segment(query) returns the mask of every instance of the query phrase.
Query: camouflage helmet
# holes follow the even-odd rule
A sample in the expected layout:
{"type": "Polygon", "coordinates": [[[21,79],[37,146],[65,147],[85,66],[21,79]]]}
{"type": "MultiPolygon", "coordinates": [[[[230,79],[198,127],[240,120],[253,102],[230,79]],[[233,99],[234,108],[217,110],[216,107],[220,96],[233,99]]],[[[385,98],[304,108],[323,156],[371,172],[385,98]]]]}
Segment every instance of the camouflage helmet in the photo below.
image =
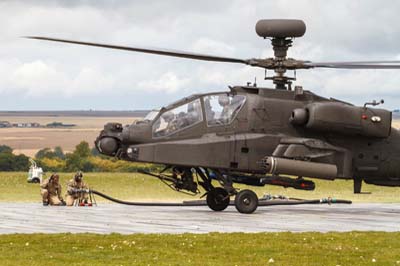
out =
{"type": "Polygon", "coordinates": [[[76,182],[78,182],[82,181],[83,177],[83,175],[81,171],[79,171],[75,174],[74,178],[76,182]]]}
{"type": "Polygon", "coordinates": [[[57,180],[58,182],[59,176],[57,173],[54,173],[50,176],[50,180],[57,180]]]}

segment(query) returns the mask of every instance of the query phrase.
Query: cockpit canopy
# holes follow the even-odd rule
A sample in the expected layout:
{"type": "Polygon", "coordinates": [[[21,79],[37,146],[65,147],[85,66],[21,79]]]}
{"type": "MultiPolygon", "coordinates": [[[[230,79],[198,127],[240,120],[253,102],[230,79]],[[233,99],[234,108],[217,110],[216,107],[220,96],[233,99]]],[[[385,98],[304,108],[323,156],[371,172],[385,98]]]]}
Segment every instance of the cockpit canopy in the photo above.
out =
{"type": "Polygon", "coordinates": [[[168,108],[162,109],[161,113],[153,123],[152,130],[153,137],[157,138],[171,135],[177,132],[195,125],[204,121],[204,115],[209,127],[216,126],[221,126],[230,124],[234,119],[244,104],[246,99],[245,95],[233,95],[225,93],[218,93],[195,97],[191,97],[179,105],[180,100],[176,105],[168,106],[168,108]]]}
{"type": "Polygon", "coordinates": [[[150,121],[154,120],[157,116],[159,112],[159,110],[151,110],[144,118],[143,120],[146,121],[150,121]]]}

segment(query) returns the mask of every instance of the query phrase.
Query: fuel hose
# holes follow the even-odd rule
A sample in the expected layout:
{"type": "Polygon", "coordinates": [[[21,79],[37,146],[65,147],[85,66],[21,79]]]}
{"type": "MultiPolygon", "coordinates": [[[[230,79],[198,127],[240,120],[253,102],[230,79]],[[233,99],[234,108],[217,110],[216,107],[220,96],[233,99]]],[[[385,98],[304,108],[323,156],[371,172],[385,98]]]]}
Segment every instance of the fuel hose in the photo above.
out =
{"type": "MultiPolygon", "coordinates": [[[[181,207],[188,206],[208,206],[205,200],[184,201],[180,203],[168,202],[138,202],[126,201],[114,198],[101,192],[91,189],[89,192],[116,203],[120,204],[136,206],[177,206],[181,207]]],[[[352,201],[340,199],[330,198],[317,199],[313,200],[297,199],[291,199],[290,198],[283,200],[259,200],[259,206],[289,205],[314,204],[351,204],[352,201]]],[[[230,200],[230,205],[234,205],[234,201],[230,200]]]]}

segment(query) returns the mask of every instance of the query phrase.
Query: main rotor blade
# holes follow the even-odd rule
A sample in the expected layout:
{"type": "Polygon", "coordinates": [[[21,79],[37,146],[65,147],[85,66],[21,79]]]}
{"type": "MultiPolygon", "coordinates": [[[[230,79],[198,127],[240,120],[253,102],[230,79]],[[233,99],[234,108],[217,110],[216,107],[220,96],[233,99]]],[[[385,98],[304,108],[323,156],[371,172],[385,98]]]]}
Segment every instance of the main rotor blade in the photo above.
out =
{"type": "Polygon", "coordinates": [[[389,61],[370,61],[336,62],[320,62],[316,63],[310,62],[305,62],[304,65],[311,68],[327,68],[350,69],[400,69],[400,60],[391,60],[389,61]]]}
{"type": "Polygon", "coordinates": [[[113,45],[97,43],[76,41],[70,40],[53,38],[36,36],[26,36],[25,38],[33,39],[50,41],[68,43],[82,45],[100,47],[112,49],[124,50],[129,51],[146,53],[153,54],[168,56],[184,58],[191,59],[208,61],[225,62],[236,63],[249,64],[247,60],[235,58],[217,56],[200,54],[188,52],[171,50],[163,49],[154,49],[137,47],[133,47],[113,45]]]}

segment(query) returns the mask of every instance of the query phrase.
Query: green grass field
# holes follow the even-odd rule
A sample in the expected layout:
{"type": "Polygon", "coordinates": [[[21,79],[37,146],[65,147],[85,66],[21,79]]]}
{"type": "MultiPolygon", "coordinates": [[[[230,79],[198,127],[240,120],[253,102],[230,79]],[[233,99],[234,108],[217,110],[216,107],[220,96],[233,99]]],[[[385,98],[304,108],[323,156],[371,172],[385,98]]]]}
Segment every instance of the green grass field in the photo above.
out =
{"type": "Polygon", "coordinates": [[[216,233],[196,235],[196,234],[165,235],[157,234],[145,235],[141,234],[129,235],[60,234],[46,235],[42,234],[22,235],[4,235],[0,237],[0,265],[66,265],[70,266],[77,265],[220,265],[234,266],[239,265],[305,265],[309,266],[316,265],[320,266],[339,265],[388,265],[395,266],[400,265],[400,233],[353,232],[349,233],[270,233],[248,234],[239,233],[227,234],[220,234],[216,233]]]}
{"type": "MultiPolygon", "coordinates": [[[[175,192],[156,179],[142,174],[132,173],[87,173],[84,177],[86,182],[94,189],[98,190],[115,197],[127,200],[166,201],[179,201],[185,199],[193,199],[193,197],[175,192]]],[[[355,202],[400,202],[400,188],[382,187],[363,184],[363,191],[371,192],[371,194],[353,194],[353,182],[341,180],[333,181],[313,180],[316,182],[316,191],[301,191],[290,188],[287,189],[275,186],[255,187],[247,187],[255,190],[261,197],[264,193],[279,194],[287,196],[311,199],[328,197],[329,196],[337,198],[349,199],[355,202]]],[[[27,174],[22,172],[0,172],[0,202],[37,202],[41,201],[40,194],[39,184],[30,184],[26,182],[27,174]]],[[[64,187],[66,183],[73,175],[73,173],[60,173],[61,183],[64,187]]],[[[247,186],[238,186],[244,188],[247,186]]],[[[101,201],[98,197],[96,198],[101,201]]]]}
{"type": "MultiPolygon", "coordinates": [[[[217,233],[205,234],[141,234],[123,235],[115,234],[107,235],[85,234],[24,234],[0,235],[0,265],[161,265],[294,265],[389,265],[400,266],[400,233],[368,232],[333,233],[290,233],[268,233],[248,234],[244,233],[222,234],[217,233]]],[[[87,173],[84,180],[93,188],[115,197],[127,200],[158,201],[179,201],[193,198],[173,191],[157,180],[141,174],[129,173],[87,173]]],[[[333,182],[316,180],[317,189],[311,192],[268,186],[261,188],[253,188],[260,196],[265,193],[280,194],[292,197],[309,198],[321,198],[329,196],[339,198],[350,199],[356,202],[400,202],[400,188],[391,188],[365,185],[362,190],[372,192],[372,194],[353,195],[352,190],[352,182],[340,180],[333,182]]],[[[41,202],[39,185],[26,183],[26,173],[0,172],[0,202],[41,202]]],[[[71,173],[61,173],[61,184],[65,184],[74,174],[71,173]]]]}

